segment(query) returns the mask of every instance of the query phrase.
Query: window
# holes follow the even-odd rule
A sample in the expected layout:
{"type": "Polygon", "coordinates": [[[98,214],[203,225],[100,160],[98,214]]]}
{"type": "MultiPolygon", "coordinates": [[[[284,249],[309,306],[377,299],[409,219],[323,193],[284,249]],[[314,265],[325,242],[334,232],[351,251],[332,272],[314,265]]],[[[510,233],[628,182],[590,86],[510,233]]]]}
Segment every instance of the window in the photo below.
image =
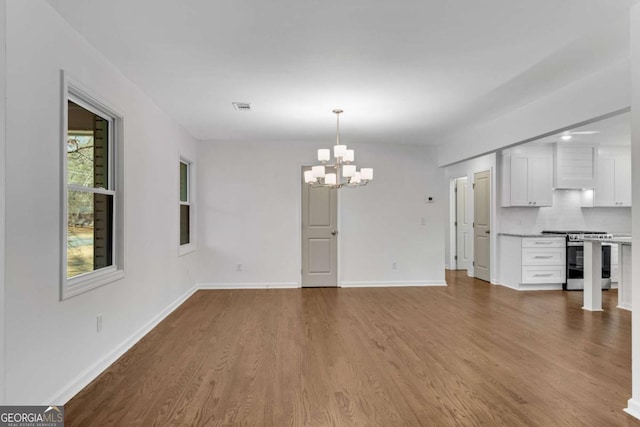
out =
{"type": "Polygon", "coordinates": [[[67,88],[64,106],[66,113],[66,123],[64,137],[64,218],[63,280],[61,298],[65,299],[123,277],[120,248],[122,237],[118,231],[121,223],[121,193],[118,176],[119,133],[118,128],[121,118],[65,79],[67,88]]]}
{"type": "Polygon", "coordinates": [[[184,254],[194,250],[192,235],[192,219],[193,217],[191,179],[192,181],[192,164],[186,160],[181,159],[179,162],[179,233],[180,255],[184,254]]]}

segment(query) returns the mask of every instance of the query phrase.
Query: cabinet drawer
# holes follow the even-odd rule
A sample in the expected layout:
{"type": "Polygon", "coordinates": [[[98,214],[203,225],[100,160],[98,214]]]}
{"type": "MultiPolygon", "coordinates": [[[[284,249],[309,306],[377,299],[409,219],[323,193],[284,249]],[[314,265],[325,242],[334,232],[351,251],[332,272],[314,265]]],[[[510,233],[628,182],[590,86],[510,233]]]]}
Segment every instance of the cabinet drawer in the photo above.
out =
{"type": "Polygon", "coordinates": [[[533,248],[552,247],[561,248],[566,247],[566,242],[565,238],[561,237],[556,237],[552,238],[522,238],[522,248],[533,248]]]}
{"type": "Polygon", "coordinates": [[[530,265],[534,266],[538,265],[553,266],[562,266],[566,265],[566,257],[564,248],[552,247],[542,247],[538,248],[523,248],[522,253],[522,264],[525,266],[530,265]]]}
{"type": "Polygon", "coordinates": [[[565,266],[522,266],[522,283],[525,284],[552,283],[565,283],[565,266]]]}

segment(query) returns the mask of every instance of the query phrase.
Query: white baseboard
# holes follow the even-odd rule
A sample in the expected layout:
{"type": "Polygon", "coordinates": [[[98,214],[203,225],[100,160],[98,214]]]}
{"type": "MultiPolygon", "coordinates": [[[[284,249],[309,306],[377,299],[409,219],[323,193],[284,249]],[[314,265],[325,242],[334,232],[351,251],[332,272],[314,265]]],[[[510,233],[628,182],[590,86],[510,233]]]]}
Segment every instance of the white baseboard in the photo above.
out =
{"type": "Polygon", "coordinates": [[[197,285],[198,289],[207,290],[239,289],[282,289],[301,288],[301,284],[294,282],[252,282],[248,283],[201,283],[197,285]]]}
{"type": "Polygon", "coordinates": [[[539,291],[558,290],[562,290],[562,284],[524,284],[514,285],[502,283],[495,283],[496,285],[519,291],[539,291]]]}
{"type": "Polygon", "coordinates": [[[632,311],[632,307],[626,304],[621,304],[623,305],[617,305],[617,308],[626,310],[631,311],[632,311]]]}
{"type": "Polygon", "coordinates": [[[519,291],[537,291],[558,290],[562,290],[562,284],[528,284],[524,285],[522,284],[520,285],[519,286],[519,291]]]}
{"type": "Polygon", "coordinates": [[[449,265],[447,264],[445,264],[445,268],[446,270],[450,270],[451,269],[449,265]]]}
{"type": "Polygon", "coordinates": [[[627,404],[627,408],[624,409],[624,413],[625,412],[634,417],[638,419],[640,419],[640,402],[635,400],[636,399],[630,398],[632,399],[629,399],[627,404]]]}
{"type": "Polygon", "coordinates": [[[415,287],[438,286],[447,286],[446,280],[424,280],[422,281],[366,281],[342,282],[341,287],[347,288],[350,287],[415,287]]]}
{"type": "Polygon", "coordinates": [[[61,405],[65,404],[119,358],[163,320],[198,290],[197,286],[194,286],[170,304],[164,309],[107,355],[92,365],[69,383],[59,392],[46,401],[56,404],[61,405]]]}

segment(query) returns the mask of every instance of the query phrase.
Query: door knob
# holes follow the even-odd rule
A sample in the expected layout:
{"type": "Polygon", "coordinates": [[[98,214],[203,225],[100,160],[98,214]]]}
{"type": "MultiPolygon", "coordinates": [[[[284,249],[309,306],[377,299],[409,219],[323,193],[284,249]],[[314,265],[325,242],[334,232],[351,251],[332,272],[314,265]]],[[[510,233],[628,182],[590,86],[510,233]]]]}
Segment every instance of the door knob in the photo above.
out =
{"type": "Polygon", "coordinates": [[[335,230],[330,233],[335,236],[336,235],[338,234],[338,231],[336,230],[335,230]]]}
{"type": "Polygon", "coordinates": [[[490,230],[486,230],[485,233],[486,234],[490,234],[490,230]]]}

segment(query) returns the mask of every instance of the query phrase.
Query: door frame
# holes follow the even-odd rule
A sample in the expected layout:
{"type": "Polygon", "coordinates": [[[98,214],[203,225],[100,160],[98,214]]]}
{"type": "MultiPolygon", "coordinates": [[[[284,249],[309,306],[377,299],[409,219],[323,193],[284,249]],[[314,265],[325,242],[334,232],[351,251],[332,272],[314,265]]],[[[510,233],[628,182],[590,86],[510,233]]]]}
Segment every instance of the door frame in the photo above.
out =
{"type": "MultiPolygon", "coordinates": [[[[301,184],[302,180],[303,168],[314,166],[304,163],[298,163],[296,167],[296,179],[298,183],[296,194],[297,212],[297,240],[299,244],[299,249],[297,252],[297,265],[299,266],[298,287],[302,289],[302,273],[303,269],[302,260],[302,186],[301,184]]],[[[337,287],[342,288],[341,254],[342,250],[341,246],[342,222],[341,206],[342,204],[342,192],[336,189],[337,193],[337,226],[338,232],[336,246],[336,260],[337,264],[336,268],[337,272],[337,287]]]]}
{"type": "Polygon", "coordinates": [[[469,178],[465,175],[455,177],[450,179],[449,186],[449,226],[449,264],[448,268],[451,270],[457,270],[458,264],[456,259],[457,251],[457,239],[455,222],[457,217],[457,209],[456,186],[456,180],[460,178],[469,178]]]}

